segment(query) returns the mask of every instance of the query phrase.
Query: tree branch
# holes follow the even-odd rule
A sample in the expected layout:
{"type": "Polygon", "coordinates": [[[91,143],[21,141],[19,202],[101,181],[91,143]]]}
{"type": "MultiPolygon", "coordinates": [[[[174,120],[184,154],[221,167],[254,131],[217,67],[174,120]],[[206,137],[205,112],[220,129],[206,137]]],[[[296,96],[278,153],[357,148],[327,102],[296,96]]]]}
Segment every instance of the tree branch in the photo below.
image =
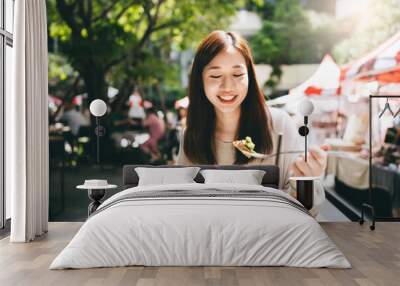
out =
{"type": "Polygon", "coordinates": [[[93,11],[93,2],[92,0],[88,0],[88,6],[87,10],[88,8],[88,12],[87,15],[88,13],[88,18],[91,19],[92,19],[93,11]]]}
{"type": "Polygon", "coordinates": [[[117,15],[115,19],[117,23],[118,21],[125,13],[134,3],[136,1],[132,1],[132,2],[122,8],[120,12],[117,15]]]}
{"type": "Polygon", "coordinates": [[[111,61],[106,65],[104,66],[104,70],[107,71],[113,66],[123,61],[127,56],[129,55],[124,53],[124,54],[116,59],[115,59],[111,61]]]}
{"type": "Polygon", "coordinates": [[[158,19],[160,7],[161,5],[165,0],[159,0],[156,6],[156,11],[154,17],[154,22],[156,23],[158,19]]]}
{"type": "Polygon", "coordinates": [[[170,27],[178,25],[184,22],[181,20],[172,20],[167,22],[166,22],[157,26],[153,28],[153,31],[156,31],[164,29],[170,27]]]}
{"type": "Polygon", "coordinates": [[[107,15],[107,13],[111,11],[118,2],[118,0],[113,0],[107,7],[102,10],[102,11],[97,17],[93,18],[93,22],[95,22],[103,18],[107,15]]]}
{"type": "Polygon", "coordinates": [[[158,12],[163,0],[159,0],[157,4],[156,9],[156,10],[154,18],[151,14],[151,10],[150,3],[146,2],[143,8],[144,8],[144,12],[146,16],[148,21],[148,25],[145,32],[142,37],[139,41],[137,49],[141,49],[143,47],[146,42],[150,37],[150,36],[153,32],[154,24],[155,26],[158,15],[158,12]]]}
{"type": "Polygon", "coordinates": [[[56,7],[62,18],[68,25],[70,27],[72,31],[76,32],[80,30],[78,23],[75,20],[73,16],[74,14],[74,9],[78,2],[76,1],[69,4],[66,3],[65,0],[57,0],[57,2],[56,7]]]}
{"type": "Polygon", "coordinates": [[[78,11],[79,15],[81,18],[84,24],[84,27],[88,29],[90,25],[90,20],[85,12],[85,1],[81,0],[82,1],[77,1],[79,2],[78,11]]]}

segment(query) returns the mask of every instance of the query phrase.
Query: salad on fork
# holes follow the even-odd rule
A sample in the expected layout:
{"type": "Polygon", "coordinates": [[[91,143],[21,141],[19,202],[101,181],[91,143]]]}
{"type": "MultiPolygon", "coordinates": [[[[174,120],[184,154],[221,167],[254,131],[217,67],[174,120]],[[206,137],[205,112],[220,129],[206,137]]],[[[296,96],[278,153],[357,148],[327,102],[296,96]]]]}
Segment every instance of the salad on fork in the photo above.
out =
{"type": "Polygon", "coordinates": [[[248,158],[254,157],[255,158],[264,159],[281,155],[286,154],[300,154],[304,152],[305,151],[300,150],[296,150],[284,151],[278,153],[266,154],[262,154],[255,151],[255,145],[252,141],[251,137],[247,136],[246,135],[245,139],[233,141],[232,143],[235,148],[236,148],[244,155],[248,158]]]}
{"type": "Polygon", "coordinates": [[[255,152],[255,145],[252,141],[251,137],[247,136],[246,135],[245,139],[240,140],[236,140],[232,142],[233,146],[236,148],[244,155],[248,158],[254,157],[255,158],[266,158],[267,156],[263,154],[255,152]]]}

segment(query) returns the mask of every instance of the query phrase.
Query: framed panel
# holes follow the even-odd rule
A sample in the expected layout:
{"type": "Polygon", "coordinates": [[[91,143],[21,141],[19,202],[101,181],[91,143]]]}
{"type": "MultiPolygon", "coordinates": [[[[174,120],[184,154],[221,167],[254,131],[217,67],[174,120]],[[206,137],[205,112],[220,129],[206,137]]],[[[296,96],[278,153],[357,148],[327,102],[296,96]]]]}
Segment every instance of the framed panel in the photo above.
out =
{"type": "MultiPolygon", "coordinates": [[[[5,93],[4,94],[3,107],[5,107],[5,100],[11,97],[11,93],[12,85],[11,86],[12,78],[11,80],[12,74],[13,62],[12,51],[12,47],[6,44],[5,49],[5,64],[4,89],[5,93]]],[[[4,212],[5,216],[5,221],[11,217],[11,196],[10,189],[5,187],[5,179],[4,181],[4,204],[5,208],[4,212]]],[[[3,122],[4,126],[3,133],[3,141],[5,144],[5,131],[6,127],[5,116],[5,109],[3,109],[4,116],[3,117],[3,122]]],[[[4,161],[3,167],[4,179],[5,177],[5,160],[4,161]]],[[[5,159],[5,152],[4,151],[4,155],[3,159],[5,159]]]]}
{"type": "Polygon", "coordinates": [[[5,39],[4,35],[0,35],[0,64],[1,62],[0,69],[0,228],[4,228],[5,224],[5,186],[4,188],[5,183],[4,166],[5,162],[4,154],[5,156],[4,147],[4,121],[5,117],[4,112],[5,96],[4,98],[5,92],[5,60],[5,39]]]}
{"type": "Polygon", "coordinates": [[[13,18],[14,12],[14,0],[3,0],[5,1],[4,12],[5,20],[5,24],[4,29],[8,32],[12,34],[13,32],[13,24],[14,16],[13,18]]]}
{"type": "Polygon", "coordinates": [[[3,25],[4,17],[4,0],[0,0],[0,29],[4,28],[4,23],[3,25]]]}

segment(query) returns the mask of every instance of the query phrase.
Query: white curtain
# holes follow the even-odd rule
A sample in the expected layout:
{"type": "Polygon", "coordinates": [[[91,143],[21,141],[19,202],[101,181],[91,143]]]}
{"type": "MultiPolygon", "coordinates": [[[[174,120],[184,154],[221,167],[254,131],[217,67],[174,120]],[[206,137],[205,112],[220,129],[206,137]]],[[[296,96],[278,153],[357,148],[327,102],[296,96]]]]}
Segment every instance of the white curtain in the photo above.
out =
{"type": "Polygon", "coordinates": [[[13,50],[14,62],[12,89],[12,96],[6,99],[6,164],[7,168],[6,179],[6,187],[11,188],[11,233],[10,242],[28,242],[48,231],[48,225],[48,100],[48,83],[47,34],[46,5],[45,0],[19,0],[15,2],[14,35],[14,46],[13,50]]]}

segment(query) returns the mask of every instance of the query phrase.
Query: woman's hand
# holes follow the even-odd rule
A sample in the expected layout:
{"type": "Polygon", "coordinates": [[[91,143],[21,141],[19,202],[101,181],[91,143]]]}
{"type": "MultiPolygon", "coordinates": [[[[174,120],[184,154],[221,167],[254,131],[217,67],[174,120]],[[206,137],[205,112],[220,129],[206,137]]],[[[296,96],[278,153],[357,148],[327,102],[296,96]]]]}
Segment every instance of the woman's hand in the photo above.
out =
{"type": "Polygon", "coordinates": [[[291,165],[291,169],[293,176],[298,176],[317,177],[321,176],[325,170],[327,159],[327,151],[331,148],[327,145],[323,145],[319,147],[313,146],[309,148],[307,158],[307,162],[305,162],[304,155],[305,154],[301,154],[291,165]]]}

